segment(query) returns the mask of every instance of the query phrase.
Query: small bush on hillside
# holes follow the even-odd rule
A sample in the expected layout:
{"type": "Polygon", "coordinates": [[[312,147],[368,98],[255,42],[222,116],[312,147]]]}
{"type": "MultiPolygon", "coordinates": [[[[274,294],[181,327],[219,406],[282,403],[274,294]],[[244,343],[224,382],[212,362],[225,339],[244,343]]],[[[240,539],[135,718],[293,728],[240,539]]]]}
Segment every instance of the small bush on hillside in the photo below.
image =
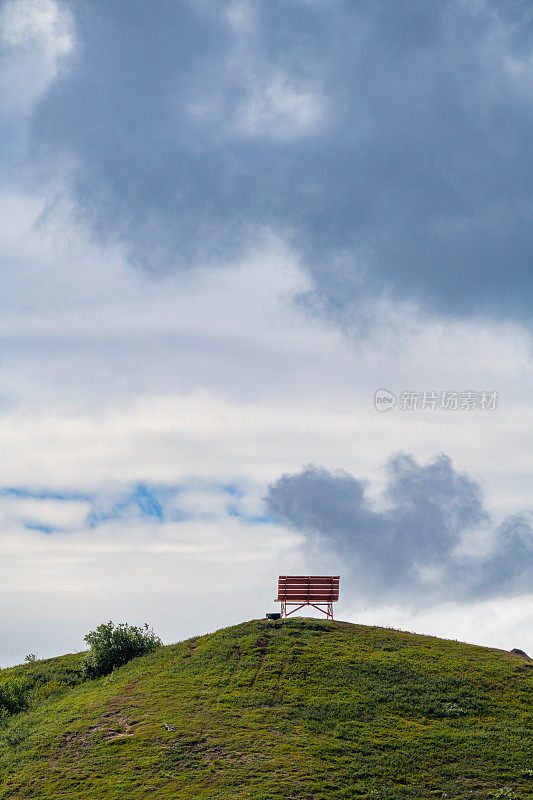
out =
{"type": "Polygon", "coordinates": [[[89,632],[83,639],[90,645],[90,650],[84,661],[83,670],[84,677],[90,679],[102,676],[123,665],[133,658],[150,652],[162,644],[161,639],[154,634],[153,630],[149,629],[147,623],[142,627],[130,626],[124,623],[115,624],[111,622],[102,624],[94,631],[89,632]]]}
{"type": "Polygon", "coordinates": [[[28,687],[27,682],[20,678],[13,678],[3,681],[0,685],[0,720],[24,710],[28,707],[28,687]]]}

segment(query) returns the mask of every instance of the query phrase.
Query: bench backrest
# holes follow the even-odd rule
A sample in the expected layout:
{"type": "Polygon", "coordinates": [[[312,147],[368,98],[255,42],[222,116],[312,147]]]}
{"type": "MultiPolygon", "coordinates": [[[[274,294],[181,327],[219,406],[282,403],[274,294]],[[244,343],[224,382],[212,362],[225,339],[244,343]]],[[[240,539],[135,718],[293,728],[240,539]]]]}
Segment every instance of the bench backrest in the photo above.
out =
{"type": "Polygon", "coordinates": [[[291,603],[306,602],[327,603],[337,601],[339,596],[339,576],[279,576],[277,601],[283,601],[291,603]]]}

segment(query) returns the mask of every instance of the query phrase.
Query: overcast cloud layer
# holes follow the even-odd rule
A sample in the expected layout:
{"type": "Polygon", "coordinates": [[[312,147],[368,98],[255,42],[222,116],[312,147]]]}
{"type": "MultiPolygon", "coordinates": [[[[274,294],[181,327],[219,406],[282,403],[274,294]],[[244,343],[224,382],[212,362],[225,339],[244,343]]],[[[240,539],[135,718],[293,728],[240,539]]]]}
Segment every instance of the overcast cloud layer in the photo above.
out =
{"type": "MultiPolygon", "coordinates": [[[[455,317],[480,312],[506,317],[529,318],[533,283],[529,260],[533,242],[530,142],[533,134],[533,102],[530,89],[533,76],[532,23],[529,3],[417,0],[341,2],[267,0],[220,2],[97,2],[72,4],[81,45],[63,80],[55,83],[36,111],[31,128],[32,156],[40,169],[68,157],[76,200],[98,234],[127,237],[129,252],[147,269],[187,269],[201,257],[215,258],[246,245],[253,230],[267,224],[284,230],[295,242],[314,281],[319,305],[333,317],[352,317],[354,300],[384,289],[455,317]]],[[[67,21],[64,34],[54,38],[54,59],[69,50],[67,21]]]]}
{"type": "Polygon", "coordinates": [[[149,621],[167,642],[271,611],[278,573],[341,572],[340,617],[533,651],[531,549],[532,397],[530,310],[531,300],[531,19],[527,4],[479,2],[344,2],[340,0],[131,2],[7,0],[0,4],[0,170],[1,363],[0,367],[0,663],[20,662],[29,651],[48,656],[83,646],[83,634],[103,620],[149,621]],[[402,409],[399,398],[403,392],[498,392],[493,410],[402,409]],[[380,414],[372,401],[377,388],[396,393],[396,407],[380,414]]]}

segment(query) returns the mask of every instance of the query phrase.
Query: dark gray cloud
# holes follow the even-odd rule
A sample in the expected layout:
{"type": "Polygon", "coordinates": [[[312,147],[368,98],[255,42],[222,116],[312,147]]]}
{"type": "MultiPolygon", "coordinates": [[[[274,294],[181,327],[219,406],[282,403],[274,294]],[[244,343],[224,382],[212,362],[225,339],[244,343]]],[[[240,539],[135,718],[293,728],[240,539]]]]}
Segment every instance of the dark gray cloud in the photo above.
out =
{"type": "Polygon", "coordinates": [[[418,463],[412,455],[396,454],[386,463],[387,483],[378,509],[372,506],[365,494],[366,484],[343,471],[331,472],[316,466],[308,466],[299,473],[283,476],[269,487],[265,500],[268,513],[274,519],[308,535],[308,544],[328,557],[333,556],[348,579],[351,592],[376,599],[402,598],[430,600],[480,598],[531,591],[533,586],[533,530],[525,519],[519,516],[509,517],[495,532],[484,504],[480,485],[471,478],[456,471],[449,457],[441,455],[425,465],[418,463]],[[495,537],[491,548],[479,555],[465,549],[465,538],[480,532],[495,537]]]}
{"type": "Polygon", "coordinates": [[[74,1],[80,51],[67,77],[55,84],[33,119],[34,152],[45,165],[66,152],[72,156],[74,192],[81,208],[100,235],[126,238],[134,257],[149,269],[185,268],[198,258],[233,254],[257,226],[272,225],[290,232],[316,282],[314,303],[333,318],[344,318],[361,299],[361,292],[375,293],[385,287],[398,297],[420,300],[430,308],[456,317],[480,313],[523,318],[531,312],[533,276],[530,263],[533,246],[533,161],[530,157],[533,123],[532,71],[533,23],[530,3],[406,0],[317,3],[258,0],[252,4],[126,0],[74,1]]]}

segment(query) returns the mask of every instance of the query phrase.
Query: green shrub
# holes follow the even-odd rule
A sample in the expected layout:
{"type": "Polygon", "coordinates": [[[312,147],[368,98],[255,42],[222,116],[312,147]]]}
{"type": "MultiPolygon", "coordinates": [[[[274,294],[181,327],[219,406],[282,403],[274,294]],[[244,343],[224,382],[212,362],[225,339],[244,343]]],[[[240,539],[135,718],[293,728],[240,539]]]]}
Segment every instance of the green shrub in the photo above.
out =
{"type": "Polygon", "coordinates": [[[11,676],[0,682],[0,724],[11,717],[37,705],[48,698],[57,696],[80,682],[81,678],[80,669],[49,663],[36,661],[21,665],[24,673],[11,676]]]}
{"type": "Polygon", "coordinates": [[[124,623],[115,624],[111,622],[99,625],[96,630],[88,633],[83,639],[90,645],[90,650],[83,663],[83,677],[90,679],[100,677],[125,664],[133,658],[150,652],[162,644],[161,639],[154,634],[153,630],[149,629],[147,623],[142,627],[130,626],[124,623]]]}
{"type": "Polygon", "coordinates": [[[0,685],[0,720],[24,710],[28,707],[28,685],[26,681],[21,678],[15,677],[3,681],[0,685]]]}

